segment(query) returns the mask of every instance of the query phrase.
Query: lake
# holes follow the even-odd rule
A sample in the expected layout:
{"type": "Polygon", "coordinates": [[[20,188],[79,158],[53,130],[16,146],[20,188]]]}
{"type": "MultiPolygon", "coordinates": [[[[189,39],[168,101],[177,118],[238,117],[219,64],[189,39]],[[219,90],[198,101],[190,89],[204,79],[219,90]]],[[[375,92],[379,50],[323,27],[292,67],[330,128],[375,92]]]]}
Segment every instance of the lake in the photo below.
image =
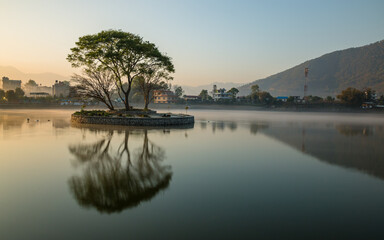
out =
{"type": "Polygon", "coordinates": [[[71,110],[0,110],[0,239],[247,239],[384,239],[384,115],[364,114],[354,114],[208,110],[189,110],[188,113],[195,115],[195,125],[182,128],[135,128],[91,125],[83,126],[70,124],[71,110]]]}

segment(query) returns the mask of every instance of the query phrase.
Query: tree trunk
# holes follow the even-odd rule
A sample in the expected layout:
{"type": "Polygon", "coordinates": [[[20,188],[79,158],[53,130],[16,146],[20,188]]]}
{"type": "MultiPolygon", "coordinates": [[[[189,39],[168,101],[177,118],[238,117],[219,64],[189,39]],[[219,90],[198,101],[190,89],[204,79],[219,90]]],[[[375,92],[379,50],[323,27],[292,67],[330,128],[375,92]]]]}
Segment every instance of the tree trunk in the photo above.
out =
{"type": "Polygon", "coordinates": [[[128,111],[130,110],[129,99],[128,101],[129,92],[127,91],[124,95],[125,97],[124,102],[125,106],[125,110],[128,111]]]}
{"type": "Polygon", "coordinates": [[[109,95],[109,94],[106,93],[107,97],[107,99],[109,103],[110,106],[107,106],[111,109],[109,110],[114,110],[114,107],[111,99],[109,95]]]}
{"type": "Polygon", "coordinates": [[[148,110],[148,108],[149,102],[147,97],[146,96],[144,103],[145,101],[144,106],[144,110],[148,110]]]}
{"type": "Polygon", "coordinates": [[[124,95],[125,95],[125,99],[124,104],[125,102],[125,107],[126,111],[129,111],[130,110],[129,99],[129,95],[131,90],[131,86],[132,82],[128,81],[128,88],[124,95]]]}
{"type": "Polygon", "coordinates": [[[148,90],[144,92],[144,110],[148,110],[148,106],[150,102],[149,97],[150,99],[150,90],[149,92],[148,90]]]}

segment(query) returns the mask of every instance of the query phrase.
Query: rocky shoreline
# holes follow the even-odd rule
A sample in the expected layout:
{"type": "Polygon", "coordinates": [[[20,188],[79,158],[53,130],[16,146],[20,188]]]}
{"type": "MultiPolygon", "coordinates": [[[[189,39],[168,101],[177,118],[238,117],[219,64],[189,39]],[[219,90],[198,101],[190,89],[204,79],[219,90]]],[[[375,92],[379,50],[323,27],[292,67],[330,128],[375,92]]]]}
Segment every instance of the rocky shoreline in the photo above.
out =
{"type": "Polygon", "coordinates": [[[130,111],[123,111],[118,111],[113,112],[107,111],[87,111],[77,112],[71,115],[71,122],[78,124],[88,124],[111,125],[134,126],[156,126],[189,125],[194,124],[194,116],[183,114],[162,113],[158,113],[155,111],[142,111],[138,110],[130,111]]]}

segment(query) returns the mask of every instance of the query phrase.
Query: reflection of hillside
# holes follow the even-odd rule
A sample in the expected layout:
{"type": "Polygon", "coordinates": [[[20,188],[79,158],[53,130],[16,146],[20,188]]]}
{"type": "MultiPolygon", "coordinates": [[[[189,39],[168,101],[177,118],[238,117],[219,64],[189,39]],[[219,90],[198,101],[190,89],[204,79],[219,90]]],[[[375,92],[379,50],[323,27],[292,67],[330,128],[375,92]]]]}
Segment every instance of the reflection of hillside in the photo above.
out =
{"type": "Polygon", "coordinates": [[[302,123],[298,124],[274,124],[269,128],[262,131],[266,135],[279,140],[305,153],[313,156],[322,161],[332,164],[334,164],[348,168],[353,168],[377,177],[384,179],[384,163],[383,159],[384,153],[384,128],[377,126],[339,125],[335,126],[322,124],[309,124],[302,123]]]}
{"type": "Polygon", "coordinates": [[[69,181],[69,185],[72,192],[80,205],[87,207],[95,207],[98,211],[108,213],[119,212],[127,208],[136,206],[143,201],[147,201],[151,199],[161,190],[166,189],[169,185],[172,176],[171,167],[162,165],[162,162],[165,158],[165,153],[163,149],[149,140],[147,130],[142,130],[140,135],[143,137],[143,145],[131,153],[129,146],[129,139],[132,133],[138,135],[128,130],[120,134],[113,131],[107,131],[105,136],[100,140],[91,144],[84,144],[72,145],[68,148],[75,158],[76,164],[84,167],[81,175],[71,177],[69,181]],[[120,137],[118,136],[123,135],[123,139],[119,145],[114,148],[112,141],[115,136],[120,137]]]}

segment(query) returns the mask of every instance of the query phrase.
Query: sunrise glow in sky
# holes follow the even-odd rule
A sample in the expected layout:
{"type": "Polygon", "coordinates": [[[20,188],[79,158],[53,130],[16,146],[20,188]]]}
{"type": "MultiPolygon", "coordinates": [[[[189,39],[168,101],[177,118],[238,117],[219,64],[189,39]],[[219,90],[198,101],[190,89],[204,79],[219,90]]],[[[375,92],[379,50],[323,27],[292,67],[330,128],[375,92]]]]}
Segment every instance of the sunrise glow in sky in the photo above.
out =
{"type": "Polygon", "coordinates": [[[278,0],[260,1],[193,0],[185,1],[158,0],[124,1],[94,1],[68,0],[64,1],[24,0],[0,0],[0,28],[1,32],[0,57],[0,66],[13,66],[24,72],[36,73],[49,72],[70,76],[74,71],[66,60],[67,55],[79,37],[88,34],[93,34],[105,29],[119,29],[137,34],[158,46],[160,50],[172,57],[176,68],[175,83],[187,85],[197,85],[210,83],[215,81],[224,82],[249,82],[284,70],[311,59],[332,51],[369,44],[384,39],[384,0],[348,0],[302,1],[298,0],[288,1],[278,0]]]}

